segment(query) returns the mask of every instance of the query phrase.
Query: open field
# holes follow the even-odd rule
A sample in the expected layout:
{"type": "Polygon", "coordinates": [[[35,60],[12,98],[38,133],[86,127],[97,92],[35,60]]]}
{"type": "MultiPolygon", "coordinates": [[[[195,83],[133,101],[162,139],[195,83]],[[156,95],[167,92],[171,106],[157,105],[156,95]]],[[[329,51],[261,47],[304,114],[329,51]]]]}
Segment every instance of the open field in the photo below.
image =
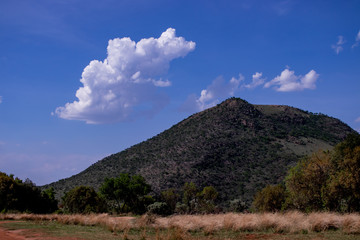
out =
{"type": "Polygon", "coordinates": [[[98,215],[43,215],[21,214],[0,214],[0,227],[9,230],[17,230],[17,234],[28,237],[22,239],[87,239],[91,240],[112,239],[335,239],[360,239],[360,214],[349,214],[343,215],[332,213],[314,213],[307,215],[297,212],[291,212],[283,214],[275,213],[253,214],[235,214],[231,213],[214,215],[182,215],[166,217],[145,216],[137,217],[115,217],[104,214],[98,215]]]}

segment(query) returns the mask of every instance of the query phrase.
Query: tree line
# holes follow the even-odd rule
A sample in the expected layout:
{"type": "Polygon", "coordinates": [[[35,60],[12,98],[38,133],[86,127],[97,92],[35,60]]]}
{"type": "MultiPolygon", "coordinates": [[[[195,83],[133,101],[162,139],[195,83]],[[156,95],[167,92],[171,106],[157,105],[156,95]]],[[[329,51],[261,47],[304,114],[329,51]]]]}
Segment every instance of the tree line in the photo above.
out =
{"type": "Polygon", "coordinates": [[[175,213],[209,213],[217,211],[217,207],[215,202],[218,196],[218,193],[213,186],[207,186],[202,189],[198,188],[193,182],[185,183],[184,187],[179,191],[172,189],[165,190],[159,195],[150,195],[152,192],[151,187],[141,175],[130,175],[126,173],[121,173],[118,177],[105,179],[98,193],[93,187],[85,186],[78,186],[65,193],[59,202],[55,197],[55,192],[52,187],[43,191],[28,179],[24,182],[18,178],[14,178],[14,176],[0,172],[0,212],[54,213],[79,213],[83,214],[108,212],[113,213],[127,213],[142,214],[146,212],[162,215],[167,215],[175,213]]]}
{"type": "Polygon", "coordinates": [[[15,211],[19,212],[40,213],[52,213],[58,209],[58,203],[55,197],[55,193],[53,188],[42,191],[37,187],[35,185],[31,180],[27,179],[23,181],[18,178],[16,178],[12,175],[8,175],[0,171],[0,212],[5,213],[3,212],[15,211]]]}
{"type": "Polygon", "coordinates": [[[202,189],[198,188],[193,182],[186,183],[180,191],[173,189],[168,189],[164,191],[159,195],[151,195],[151,187],[141,175],[130,175],[126,173],[121,173],[118,177],[112,178],[107,177],[97,193],[92,187],[80,186],[75,188],[66,193],[62,199],[61,205],[63,213],[88,213],[93,212],[98,213],[102,212],[121,213],[127,213],[142,214],[146,212],[161,215],[169,215],[175,213],[211,213],[217,211],[216,200],[219,194],[213,186],[207,186],[202,189]]]}

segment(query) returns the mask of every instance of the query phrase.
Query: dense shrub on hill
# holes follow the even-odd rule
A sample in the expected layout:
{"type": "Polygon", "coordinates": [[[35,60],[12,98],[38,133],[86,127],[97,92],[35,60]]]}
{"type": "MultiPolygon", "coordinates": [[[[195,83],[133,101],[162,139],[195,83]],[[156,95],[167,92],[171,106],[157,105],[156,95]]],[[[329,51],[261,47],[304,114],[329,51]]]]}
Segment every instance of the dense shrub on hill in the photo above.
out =
{"type": "Polygon", "coordinates": [[[340,143],[331,151],[318,152],[306,157],[297,163],[297,165],[290,169],[289,173],[285,179],[285,184],[286,188],[283,192],[275,191],[277,186],[268,186],[256,194],[254,204],[255,208],[260,211],[271,211],[285,209],[296,209],[308,212],[325,210],[329,211],[352,212],[360,212],[360,134],[350,134],[344,141],[340,143]],[[272,201],[277,201],[276,206],[271,207],[272,201]],[[263,199],[274,199],[272,200],[265,200],[263,199]],[[281,199],[281,204],[278,203],[281,199]]]}

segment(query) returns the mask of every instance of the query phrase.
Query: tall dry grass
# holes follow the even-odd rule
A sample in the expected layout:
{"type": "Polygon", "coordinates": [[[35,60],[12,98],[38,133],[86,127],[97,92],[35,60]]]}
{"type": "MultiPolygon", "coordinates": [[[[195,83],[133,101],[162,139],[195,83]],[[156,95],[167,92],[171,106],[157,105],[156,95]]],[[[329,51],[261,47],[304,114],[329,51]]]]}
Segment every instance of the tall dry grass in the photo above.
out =
{"type": "Polygon", "coordinates": [[[102,226],[112,231],[124,231],[124,230],[138,227],[135,217],[118,217],[110,216],[107,214],[92,214],[88,215],[74,214],[70,215],[56,214],[43,214],[45,215],[37,214],[0,214],[0,220],[20,220],[43,221],[55,221],[62,224],[74,225],[95,226],[102,226]]]}
{"type": "Polygon", "coordinates": [[[201,230],[209,233],[220,230],[239,231],[263,231],[288,232],[292,233],[301,232],[316,232],[330,230],[340,230],[349,233],[360,233],[360,214],[316,213],[305,214],[297,211],[283,213],[252,213],[240,214],[232,213],[208,215],[176,215],[168,217],[159,217],[151,215],[144,215],[140,217],[118,217],[105,214],[83,215],[59,215],[55,214],[49,215],[23,214],[0,214],[0,220],[21,220],[44,221],[56,221],[63,224],[85,225],[92,226],[96,225],[105,227],[111,231],[127,231],[130,229],[142,229],[146,228],[163,229],[177,229],[180,231],[201,230]]]}

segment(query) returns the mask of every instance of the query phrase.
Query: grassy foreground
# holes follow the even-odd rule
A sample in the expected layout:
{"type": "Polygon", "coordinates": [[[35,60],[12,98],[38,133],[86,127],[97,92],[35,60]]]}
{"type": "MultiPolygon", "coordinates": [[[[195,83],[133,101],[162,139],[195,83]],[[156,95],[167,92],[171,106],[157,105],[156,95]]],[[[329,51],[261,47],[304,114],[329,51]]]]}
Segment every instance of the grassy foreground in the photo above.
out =
{"type": "Polygon", "coordinates": [[[306,215],[298,212],[291,212],[286,214],[275,213],[253,214],[232,214],[234,213],[211,215],[182,215],[166,217],[145,216],[137,217],[115,217],[104,214],[96,215],[44,215],[22,214],[0,214],[0,227],[11,229],[27,229],[33,232],[39,231],[47,236],[63,237],[64,239],[72,237],[84,239],[165,239],[259,239],[354,239],[360,239],[360,214],[349,214],[343,215],[332,213],[314,213],[306,215]],[[1,220],[23,220],[3,223],[1,220]]]}

